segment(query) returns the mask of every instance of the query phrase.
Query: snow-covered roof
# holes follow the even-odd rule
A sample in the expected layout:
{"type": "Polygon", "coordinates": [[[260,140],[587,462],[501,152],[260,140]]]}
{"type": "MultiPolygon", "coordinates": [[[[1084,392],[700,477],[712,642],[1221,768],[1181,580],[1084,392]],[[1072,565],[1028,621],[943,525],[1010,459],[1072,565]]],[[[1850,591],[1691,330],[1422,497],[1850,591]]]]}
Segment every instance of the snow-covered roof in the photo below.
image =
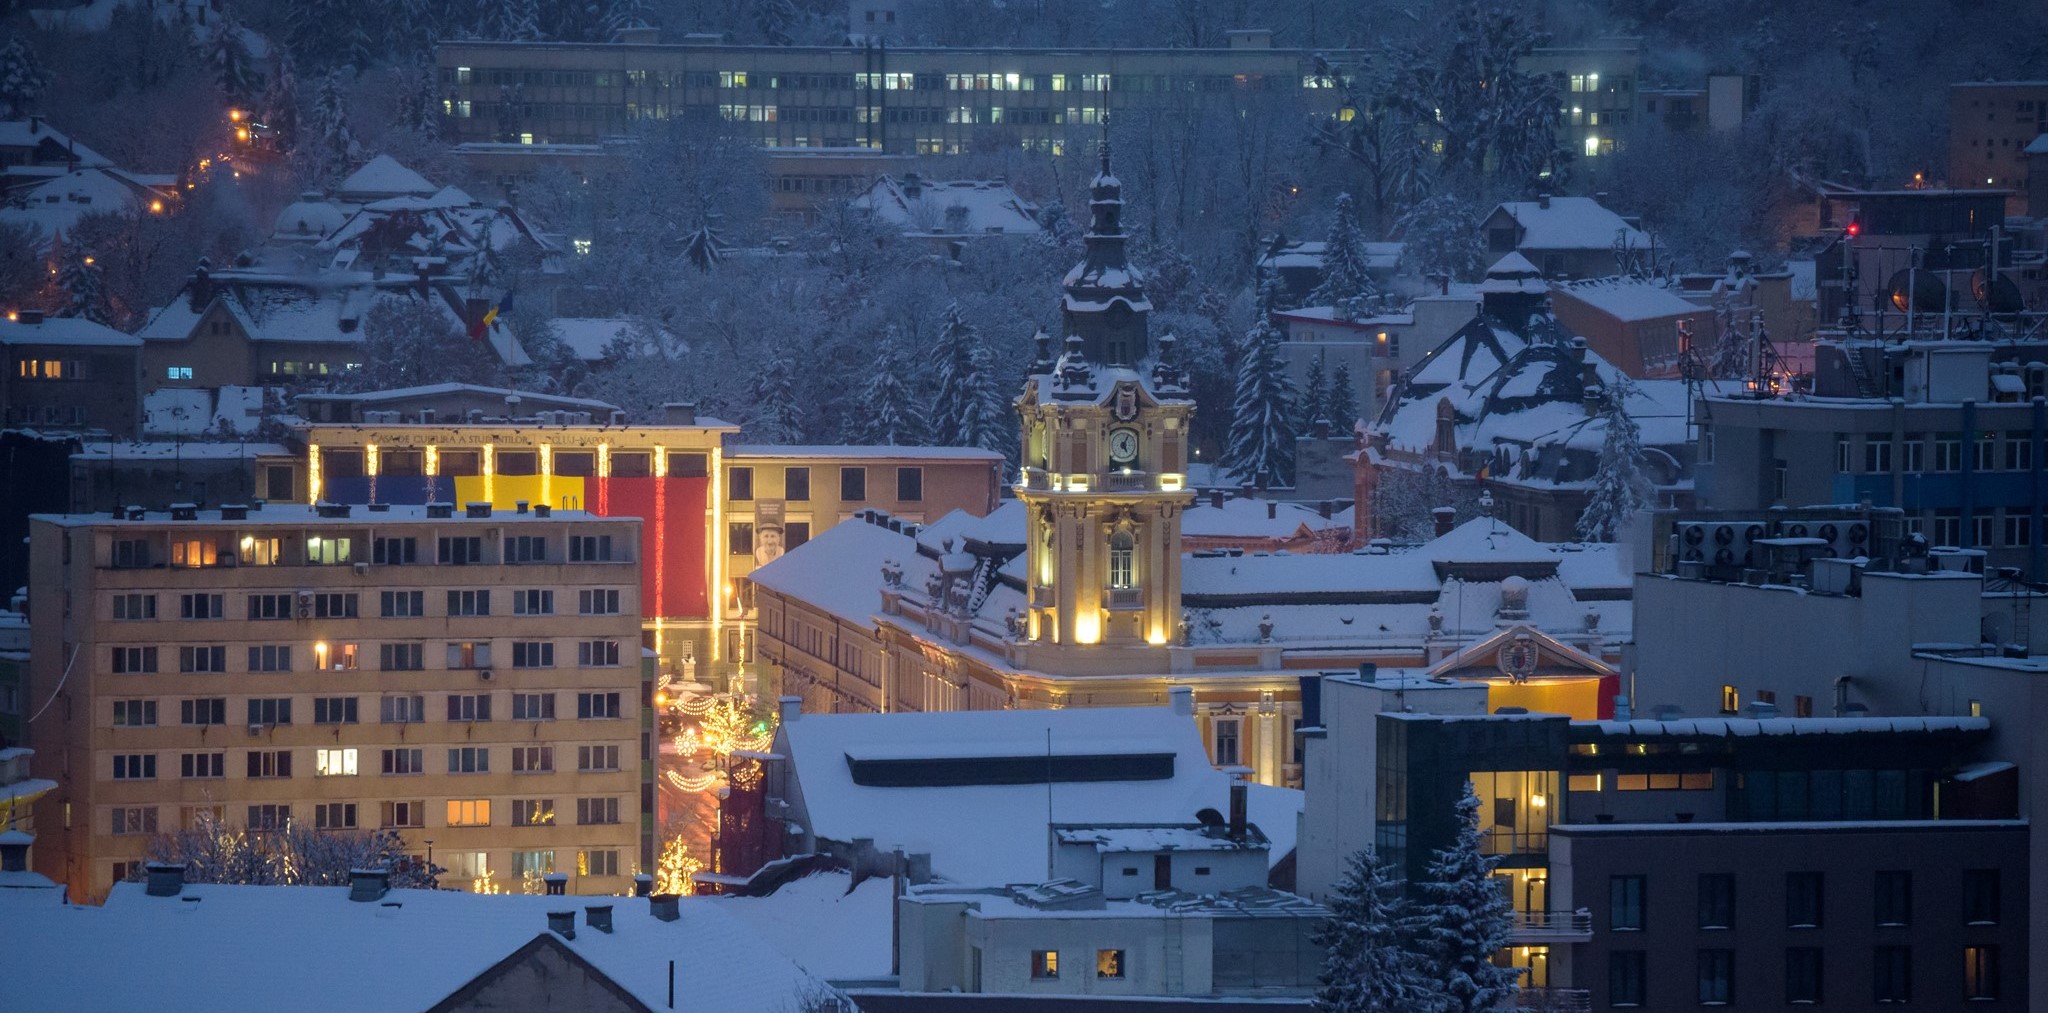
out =
{"type": "Polygon", "coordinates": [[[143,399],[144,417],[143,433],[152,436],[197,436],[208,432],[212,425],[213,409],[212,391],[202,388],[181,388],[163,387],[145,394],[143,399]]]}
{"type": "Polygon", "coordinates": [[[1597,728],[1601,734],[1634,738],[1665,737],[1830,736],[1872,734],[1988,733],[1991,727],[1990,718],[1959,716],[1905,716],[1889,717],[1738,718],[1724,717],[1690,719],[1574,721],[1573,725],[1597,728]]]}
{"type": "Polygon", "coordinates": [[[594,966],[648,1009],[666,1008],[670,962],[696,1008],[767,1012],[799,1008],[804,995],[824,991],[824,984],[785,957],[725,906],[684,897],[675,923],[651,917],[646,900],[627,897],[484,895],[453,891],[392,890],[379,902],[351,902],[348,887],[187,885],[180,897],[148,897],[140,883],[120,883],[103,907],[9,904],[9,959],[38,972],[12,976],[8,1001],[23,1009],[121,1013],[139,1009],[219,1009],[226,985],[253,983],[295,1013],[424,1010],[442,1001],[539,936],[546,935],[549,911],[576,912],[575,939],[552,938],[594,966]],[[611,904],[613,932],[587,927],[583,907],[611,904]],[[101,964],[110,953],[120,953],[123,974],[106,975],[101,964]]]}
{"type": "Polygon", "coordinates": [[[1501,203],[1495,213],[1506,211],[1523,230],[1517,248],[1539,250],[1613,250],[1619,235],[1633,248],[1648,247],[1648,237],[1617,214],[1588,197],[1549,197],[1545,207],[1543,201],[1511,201],[1501,203]]]}
{"type": "Polygon", "coordinates": [[[728,457],[767,458],[856,458],[890,460],[998,461],[1003,458],[999,452],[969,447],[941,447],[885,445],[796,445],[742,444],[729,447],[726,452],[728,457]]]}
{"type": "Polygon", "coordinates": [[[1704,313],[1702,306],[1681,297],[1662,284],[1645,279],[1613,278],[1575,282],[1553,286],[1553,293],[1580,302],[1618,320],[1631,323],[1704,313]]]}
{"type": "Polygon", "coordinates": [[[1242,839],[1235,839],[1211,826],[1198,823],[1178,824],[1112,824],[1081,826],[1068,825],[1056,827],[1053,834],[1060,844],[1090,846],[1099,854],[1158,852],[1163,851],[1219,851],[1264,850],[1270,846],[1261,834],[1248,834],[1242,839]]]}
{"type": "Polygon", "coordinates": [[[299,199],[283,209],[276,220],[272,236],[273,242],[316,242],[334,233],[348,220],[349,214],[342,206],[327,200],[315,191],[300,195],[299,199]]]}
{"type": "MultiPolygon", "coordinates": [[[[1170,708],[1071,708],[1063,709],[870,714],[802,714],[778,727],[776,751],[790,758],[811,833],[842,843],[870,837],[877,849],[931,854],[933,873],[956,883],[999,884],[1041,880],[1048,870],[1049,823],[1189,823],[1202,808],[1223,808],[1228,802],[1229,777],[1211,766],[1193,717],[1170,708]],[[1171,776],[1150,780],[1061,781],[1053,785],[1001,783],[887,787],[855,784],[855,760],[930,760],[939,762],[1014,757],[1048,756],[1124,757],[1169,755],[1171,776]]],[[[1254,785],[1249,790],[1250,816],[1272,842],[1272,862],[1291,852],[1303,794],[1294,790],[1254,785]]]]}
{"type": "Polygon", "coordinates": [[[2024,149],[2024,153],[2031,155],[2036,154],[2048,154],[2048,133],[2042,133],[2031,141],[2024,149]]]}
{"type": "Polygon", "coordinates": [[[112,166],[112,161],[53,127],[45,120],[18,119],[14,120],[0,120],[0,147],[17,148],[37,148],[48,144],[64,151],[67,159],[76,159],[79,166],[83,168],[112,166]]]}
{"type": "Polygon", "coordinates": [[[351,200],[369,201],[406,195],[427,196],[435,194],[438,188],[418,173],[400,163],[389,155],[380,154],[347,177],[336,190],[336,196],[351,200]]]}
{"type": "Polygon", "coordinates": [[[902,177],[883,176],[851,204],[874,212],[878,219],[907,233],[950,236],[1005,235],[1036,235],[1044,231],[1037,218],[1038,207],[1020,197],[1007,183],[999,180],[917,181],[909,175],[902,177]]]}
{"type": "Polygon", "coordinates": [[[240,441],[202,442],[179,440],[154,440],[150,441],[86,442],[71,456],[75,460],[138,461],[211,459],[216,460],[290,456],[291,451],[280,443],[252,443],[240,441]]]}
{"type": "Polygon", "coordinates": [[[855,886],[847,872],[823,872],[788,883],[766,897],[716,897],[705,900],[745,924],[811,974],[829,980],[882,978],[891,973],[891,933],[894,905],[889,877],[869,877],[855,886]]]}
{"type": "Polygon", "coordinates": [[[517,396],[520,400],[522,410],[529,408],[573,408],[605,413],[618,410],[617,406],[600,400],[450,381],[440,383],[353,393],[319,392],[299,396],[324,402],[359,403],[365,406],[459,394],[475,394],[500,399],[517,396]]]}
{"type": "Polygon", "coordinates": [[[1246,497],[1224,499],[1220,508],[1207,500],[1199,500],[1182,514],[1182,536],[1213,538],[1286,539],[1301,534],[1304,528],[1310,533],[1344,527],[1340,522],[1321,516],[1318,510],[1294,502],[1262,500],[1246,497]]]}
{"type": "Polygon", "coordinates": [[[152,198],[149,184],[136,177],[108,167],[76,169],[27,188],[15,198],[19,204],[0,208],[0,223],[37,226],[46,238],[67,232],[82,218],[91,213],[125,213],[144,208],[152,198]]]}
{"type": "Polygon", "coordinates": [[[614,342],[630,335],[634,322],[621,318],[595,318],[557,317],[548,322],[556,338],[585,362],[598,362],[605,358],[607,348],[614,342]]]}
{"type": "Polygon", "coordinates": [[[893,559],[905,566],[905,585],[920,588],[928,576],[937,572],[937,561],[918,555],[915,540],[881,526],[857,522],[832,525],[797,548],[750,572],[746,578],[756,586],[794,598],[849,622],[872,627],[871,617],[880,610],[881,564],[893,559]]]}
{"type": "Polygon", "coordinates": [[[84,318],[44,316],[38,323],[0,318],[0,345],[56,345],[78,347],[140,347],[140,339],[107,326],[84,318]]]}

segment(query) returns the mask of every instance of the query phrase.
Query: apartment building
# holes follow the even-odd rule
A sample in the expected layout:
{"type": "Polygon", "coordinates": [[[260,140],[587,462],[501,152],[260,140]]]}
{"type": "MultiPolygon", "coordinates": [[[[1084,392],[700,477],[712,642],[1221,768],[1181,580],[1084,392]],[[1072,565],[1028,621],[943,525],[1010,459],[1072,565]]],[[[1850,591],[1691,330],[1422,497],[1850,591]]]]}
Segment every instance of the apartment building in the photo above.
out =
{"type": "Polygon", "coordinates": [[[2026,150],[2037,137],[2048,132],[2048,80],[1992,82],[1963,82],[1950,85],[1949,184],[1959,187],[1981,186],[2007,188],[2015,191],[2007,199],[2008,214],[2023,214],[2029,174],[2026,150]]]}
{"type": "Polygon", "coordinates": [[[41,311],[15,309],[0,320],[0,424],[61,431],[100,430],[116,436],[130,436],[138,431],[142,415],[137,385],[141,340],[85,318],[49,318],[41,311]]]}
{"type": "MultiPolygon", "coordinates": [[[[954,154],[1000,146],[1063,154],[1073,136],[1092,141],[1106,112],[1130,109],[1186,109],[1209,100],[1241,104],[1260,93],[1302,101],[1310,111],[1340,115],[1337,81],[1316,73],[1315,52],[1271,47],[1269,32],[1229,32],[1229,46],[1203,49],[1011,49],[736,46],[694,36],[684,45],[446,41],[436,50],[452,141],[587,146],[626,132],[634,121],[698,112],[714,114],[745,129],[768,147],[866,147],[894,154],[954,154]]],[[[1563,144],[1593,162],[1610,155],[1634,108],[1640,40],[1612,38],[1582,46],[1538,49],[1526,62],[1530,70],[1559,74],[1566,102],[1563,144]]],[[[1357,50],[1326,53],[1337,66],[1361,63],[1370,54],[1357,50]]]]}
{"type": "Polygon", "coordinates": [[[212,820],[259,832],[295,821],[335,830],[398,829],[411,849],[447,868],[444,884],[468,886],[483,877],[516,887],[525,872],[567,873],[572,892],[618,893],[649,860],[643,824],[651,810],[641,762],[649,747],[640,649],[642,522],[539,507],[515,512],[441,503],[416,506],[275,505],[31,518],[31,686],[34,699],[56,701],[30,724],[40,772],[60,785],[38,802],[38,868],[82,898],[99,897],[142,862],[151,835],[212,820]]]}

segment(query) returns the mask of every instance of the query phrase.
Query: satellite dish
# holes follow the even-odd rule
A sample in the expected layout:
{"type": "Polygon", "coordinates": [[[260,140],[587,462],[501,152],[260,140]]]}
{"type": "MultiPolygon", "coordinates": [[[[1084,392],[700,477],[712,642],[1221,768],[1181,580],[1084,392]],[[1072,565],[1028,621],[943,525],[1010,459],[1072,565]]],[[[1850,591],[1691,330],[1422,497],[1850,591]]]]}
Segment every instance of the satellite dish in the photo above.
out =
{"type": "Polygon", "coordinates": [[[2008,277],[2002,274],[1987,277],[1985,271],[1981,269],[1972,274],[1970,283],[1972,295],[1983,308],[1994,314],[2011,314],[2021,312],[2024,308],[2024,301],[2017,285],[2008,277]]]}
{"type": "Polygon", "coordinates": [[[1908,312],[1908,286],[1912,291],[1913,313],[1935,313],[1944,311],[1948,292],[1939,275],[1925,270],[1917,272],[1901,270],[1894,274],[1886,288],[1885,298],[1891,308],[1899,312],[1908,312]]]}
{"type": "Polygon", "coordinates": [[[1226,821],[1222,814],[1217,809],[1204,807],[1195,814],[1196,821],[1206,827],[1214,827],[1223,826],[1226,821]]]}

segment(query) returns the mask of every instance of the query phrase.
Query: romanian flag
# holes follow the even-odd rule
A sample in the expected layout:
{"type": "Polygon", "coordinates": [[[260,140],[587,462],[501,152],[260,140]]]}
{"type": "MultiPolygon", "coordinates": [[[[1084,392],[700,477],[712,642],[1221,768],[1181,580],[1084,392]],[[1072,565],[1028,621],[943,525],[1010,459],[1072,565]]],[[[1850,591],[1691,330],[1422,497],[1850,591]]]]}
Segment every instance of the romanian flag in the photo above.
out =
{"type": "Polygon", "coordinates": [[[474,341],[483,340],[490,328],[502,312],[509,311],[513,303],[513,293],[508,291],[497,303],[480,317],[471,327],[469,337],[474,341]]]}
{"type": "Polygon", "coordinates": [[[1490,463],[1482,464],[1475,478],[1480,481],[1486,481],[1490,476],[1490,463]]]}

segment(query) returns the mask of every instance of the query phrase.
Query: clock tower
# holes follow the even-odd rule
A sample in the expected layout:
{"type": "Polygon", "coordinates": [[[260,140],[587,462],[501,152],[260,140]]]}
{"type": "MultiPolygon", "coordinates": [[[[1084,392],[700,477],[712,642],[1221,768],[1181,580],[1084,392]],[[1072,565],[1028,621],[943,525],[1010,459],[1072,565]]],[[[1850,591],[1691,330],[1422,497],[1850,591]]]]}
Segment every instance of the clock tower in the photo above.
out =
{"type": "Polygon", "coordinates": [[[1065,335],[1056,359],[1051,339],[1040,331],[1037,359],[1017,404],[1022,420],[1023,466],[1015,494],[1028,508],[1029,611],[1022,631],[1033,666],[1086,671],[1091,657],[1118,668],[1115,648],[1142,651],[1174,642],[1180,623],[1180,515],[1191,499],[1187,486],[1189,424],[1193,408],[1168,335],[1152,348],[1142,274],[1128,263],[1120,218],[1123,204],[1104,138],[1099,173],[1091,183],[1091,216],[1083,260],[1065,275],[1061,322],[1065,335]]]}

